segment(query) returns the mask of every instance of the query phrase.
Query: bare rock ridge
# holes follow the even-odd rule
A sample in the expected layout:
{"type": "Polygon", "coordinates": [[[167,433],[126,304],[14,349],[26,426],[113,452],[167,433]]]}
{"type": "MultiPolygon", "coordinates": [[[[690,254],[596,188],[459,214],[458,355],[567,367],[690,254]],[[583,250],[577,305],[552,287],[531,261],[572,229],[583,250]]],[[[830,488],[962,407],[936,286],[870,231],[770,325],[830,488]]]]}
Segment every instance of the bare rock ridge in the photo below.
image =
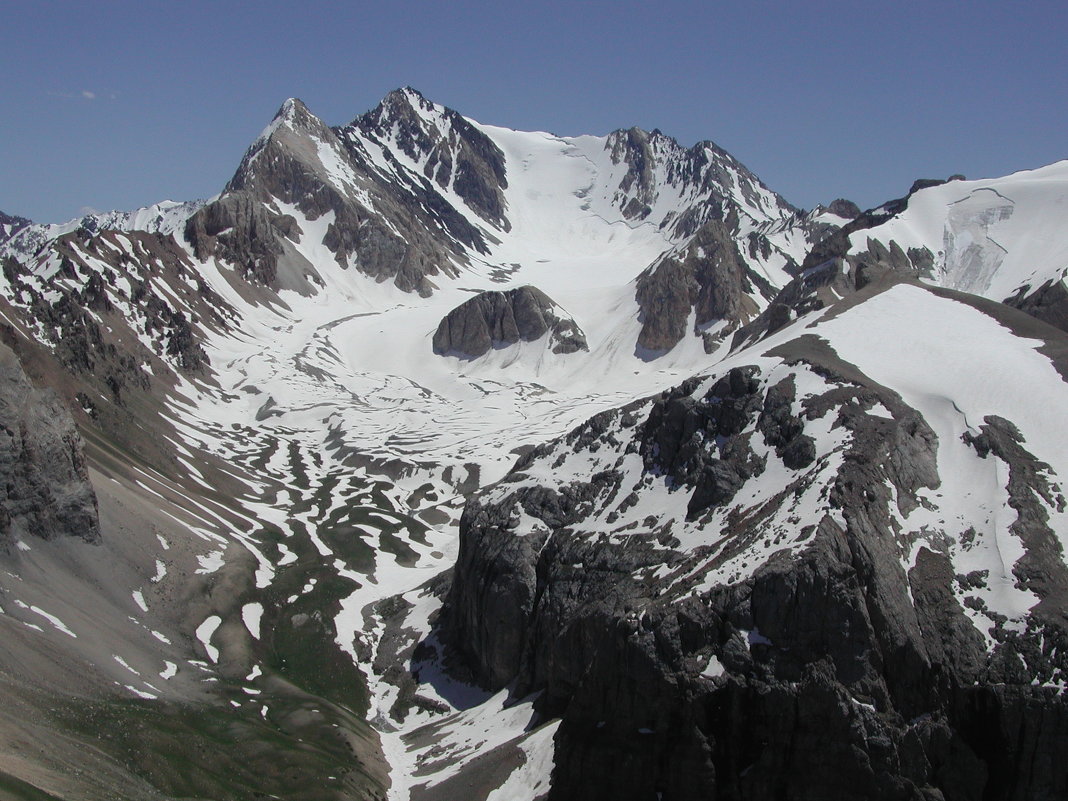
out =
{"type": "Polygon", "coordinates": [[[0,243],[8,239],[23,228],[31,224],[30,220],[18,216],[8,215],[0,210],[0,243]]]}
{"type": "Polygon", "coordinates": [[[585,336],[573,319],[540,290],[530,285],[511,290],[482,292],[451,311],[440,323],[433,337],[433,351],[439,355],[454,355],[469,359],[478,358],[493,349],[525,342],[533,342],[548,334],[548,348],[555,354],[566,354],[588,349],[585,336]]]}
{"type": "Polygon", "coordinates": [[[454,262],[466,260],[465,249],[484,250],[484,235],[444,199],[440,191],[450,181],[457,192],[492,221],[502,223],[500,187],[504,185],[503,158],[493,144],[458,115],[446,109],[439,113],[416,93],[401,91],[392,93],[378,108],[343,128],[329,128],[296,99],[287,100],[263,135],[251,146],[222,196],[188,219],[184,233],[200,259],[212,254],[238,266],[246,277],[273,289],[292,289],[309,295],[323,280],[314,266],[293,247],[307,234],[279,204],[296,208],[311,221],[330,215],[323,242],[342,269],[354,268],[378,280],[391,280],[401,289],[427,295],[433,290],[432,275],[455,273],[454,262]],[[437,176],[437,182],[402,168],[376,138],[397,135],[399,148],[429,147],[427,176],[437,176]],[[438,115],[422,118],[414,108],[426,104],[438,115]],[[455,177],[443,165],[455,158],[455,177]]]}
{"type": "Polygon", "coordinates": [[[94,543],[100,538],[96,496],[90,483],[80,437],[69,412],[54,391],[33,388],[13,352],[4,345],[0,345],[0,474],[5,477],[0,493],[0,550],[9,551],[19,542],[33,537],[48,540],[70,536],[94,543]]]}
{"type": "MultiPolygon", "coordinates": [[[[826,377],[825,391],[807,397],[797,415],[793,373],[738,367],[716,380],[696,378],[654,399],[601,415],[522,458],[505,481],[471,499],[463,515],[459,555],[447,612],[448,636],[484,685],[539,695],[543,715],[561,718],[551,799],[881,799],[906,801],[1063,797],[1068,790],[1068,702],[1046,683],[1068,669],[1065,655],[1040,643],[1068,643],[1068,628],[1059,612],[1035,610],[1022,632],[995,625],[991,650],[960,604],[961,588],[985,585],[985,577],[956,575],[947,556],[924,545],[907,573],[898,557],[893,510],[916,508],[921,490],[938,486],[937,437],[913,408],[842,361],[811,334],[776,352],[785,365],[826,377]],[[682,519],[652,528],[627,514],[662,480],[689,498],[685,514],[693,523],[725,528],[725,547],[687,549],[682,519]],[[782,471],[782,491],[753,512],[731,511],[732,498],[749,483],[771,470],[782,471]],[[848,436],[841,440],[842,461],[814,450],[808,431],[829,415],[848,436]],[[793,522],[778,516],[810,494],[827,499],[827,513],[793,522]],[[746,577],[722,572],[748,551],[757,562],[746,577]],[[569,458],[594,462],[587,474],[568,476],[569,458]],[[636,477],[620,466],[640,456],[643,471],[636,477]],[[559,484],[539,480],[556,468],[559,484]]],[[[1054,606],[1068,589],[1063,563],[1052,552],[1040,500],[1052,491],[1009,421],[988,418],[974,444],[979,459],[997,450],[1010,466],[1018,531],[1030,554],[1017,573],[1054,606]]]]}
{"type": "MultiPolygon", "coordinates": [[[[670,350],[685,337],[687,324],[693,315],[695,335],[718,321],[725,323],[724,330],[717,333],[722,337],[755,316],[759,310],[753,297],[756,293],[771,298],[773,291],[769,283],[747,266],[726,221],[712,220],[701,227],[687,243],[644,271],[637,281],[636,295],[642,326],[637,342],[638,351],[657,355],[670,350]]],[[[705,341],[707,353],[714,350],[717,339],[709,335],[705,341]]]]}
{"type": "Polygon", "coordinates": [[[505,203],[502,190],[508,186],[503,152],[488,137],[455,111],[444,107],[439,114],[434,104],[410,87],[392,92],[373,110],[355,119],[351,125],[373,139],[380,140],[393,135],[400,150],[413,161],[423,162],[422,174],[442,189],[451,188],[484,219],[505,230],[509,228],[505,213],[505,203]]]}
{"type": "MultiPolygon", "coordinates": [[[[682,239],[690,236],[711,219],[726,219],[733,213],[760,214],[772,217],[788,216],[797,213],[796,209],[765,186],[759,178],[714,142],[704,141],[685,149],[675,139],[656,130],[649,132],[633,127],[609,133],[606,148],[613,162],[626,165],[627,170],[616,188],[613,200],[626,219],[638,221],[648,220],[666,187],[685,187],[692,196],[705,198],[706,202],[691,205],[679,212],[670,214],[660,224],[682,239]]],[[[735,215],[734,228],[738,221],[735,215]]]]}
{"type": "Polygon", "coordinates": [[[860,208],[853,201],[843,198],[837,198],[827,206],[827,210],[831,213],[848,220],[856,219],[862,213],[860,208]]]}

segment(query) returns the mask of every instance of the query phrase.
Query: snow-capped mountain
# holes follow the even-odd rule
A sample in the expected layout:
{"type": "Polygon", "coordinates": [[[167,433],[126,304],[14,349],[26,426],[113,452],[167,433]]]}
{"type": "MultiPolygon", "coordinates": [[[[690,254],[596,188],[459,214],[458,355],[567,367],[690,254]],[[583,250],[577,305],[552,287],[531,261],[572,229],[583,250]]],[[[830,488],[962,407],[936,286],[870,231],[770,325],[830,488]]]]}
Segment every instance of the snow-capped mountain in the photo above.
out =
{"type": "Polygon", "coordinates": [[[1055,414],[1065,401],[1063,299],[1068,236],[1059,222],[1068,192],[1068,162],[1000,179],[917,183],[906,197],[864,213],[844,200],[804,213],[710,141],[687,148],[655,130],[572,138],[486,126],[403,88],[345,126],[328,127],[298,100],[286,101],[216,198],[15,229],[0,241],[0,311],[11,370],[9,473],[0,623],[11,649],[0,658],[1,751],[27,755],[0,763],[0,785],[59,798],[513,798],[1004,798],[1068,792],[1057,766],[1068,717],[1063,701],[1064,485],[1068,449],[1055,414]],[[79,437],[58,406],[50,427],[25,412],[29,381],[50,388],[70,407],[79,437]]]}
{"type": "Polygon", "coordinates": [[[0,211],[0,241],[8,239],[21,229],[30,224],[32,222],[25,218],[9,215],[0,211]]]}

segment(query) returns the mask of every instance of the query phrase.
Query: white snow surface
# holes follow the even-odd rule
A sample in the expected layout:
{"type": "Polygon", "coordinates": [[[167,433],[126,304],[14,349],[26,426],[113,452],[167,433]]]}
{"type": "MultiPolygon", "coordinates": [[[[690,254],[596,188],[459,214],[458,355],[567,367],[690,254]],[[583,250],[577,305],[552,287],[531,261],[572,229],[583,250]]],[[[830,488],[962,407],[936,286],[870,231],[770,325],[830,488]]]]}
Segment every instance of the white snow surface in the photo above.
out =
{"type": "MultiPolygon", "coordinates": [[[[994,319],[964,303],[940,298],[916,286],[900,285],[819,326],[820,334],[833,342],[838,354],[880,383],[895,389],[906,403],[919,411],[938,436],[938,467],[943,485],[926,496],[932,508],[918,508],[904,520],[909,530],[924,532],[923,543],[948,542],[957,573],[989,569],[990,586],[983,596],[990,608],[1018,622],[1039,599],[1018,586],[1011,569],[1024,552],[1021,542],[1009,529],[1017,514],[1007,505],[1008,468],[992,456],[983,461],[961,438],[964,433],[978,435],[986,417],[993,414],[1014,423],[1023,436],[1023,447],[1052,468],[1052,479],[1068,477],[1068,430],[1051,410],[1068,408],[1068,387],[1047,357],[1036,349],[1045,343],[1018,338],[994,319]],[[972,545],[961,543],[961,534],[970,527],[979,535],[972,545]]],[[[1068,518],[1053,507],[1046,509],[1063,548],[1068,548],[1068,518]]]]}
{"type": "Polygon", "coordinates": [[[869,237],[887,243],[894,240],[904,249],[927,248],[935,258],[933,283],[1001,301],[1013,296],[1020,287],[1040,288],[1044,283],[1062,281],[1068,268],[1068,228],[1063,224],[1068,214],[1068,159],[1034,170],[1023,171],[1001,178],[951,182],[915,192],[904,212],[880,226],[851,234],[853,250],[864,250],[869,237]]]}

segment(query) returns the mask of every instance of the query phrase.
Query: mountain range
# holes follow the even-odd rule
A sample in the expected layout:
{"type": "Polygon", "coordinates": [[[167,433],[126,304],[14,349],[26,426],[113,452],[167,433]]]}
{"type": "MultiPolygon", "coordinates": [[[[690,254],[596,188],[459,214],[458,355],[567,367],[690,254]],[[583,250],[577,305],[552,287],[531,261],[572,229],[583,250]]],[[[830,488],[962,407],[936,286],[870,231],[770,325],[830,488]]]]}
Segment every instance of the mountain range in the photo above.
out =
{"type": "Polygon", "coordinates": [[[570,138],[483,125],[405,88],[343,127],[329,127],[297,99],[286,100],[217,197],[43,225],[0,214],[0,459],[6,474],[0,517],[0,797],[18,799],[665,799],[1056,799],[1068,796],[1068,567],[1065,563],[1068,377],[1068,161],[996,179],[916,180],[902,197],[865,211],[842,198],[812,210],[797,209],[712,141],[687,148],[655,129],[570,138]]]}

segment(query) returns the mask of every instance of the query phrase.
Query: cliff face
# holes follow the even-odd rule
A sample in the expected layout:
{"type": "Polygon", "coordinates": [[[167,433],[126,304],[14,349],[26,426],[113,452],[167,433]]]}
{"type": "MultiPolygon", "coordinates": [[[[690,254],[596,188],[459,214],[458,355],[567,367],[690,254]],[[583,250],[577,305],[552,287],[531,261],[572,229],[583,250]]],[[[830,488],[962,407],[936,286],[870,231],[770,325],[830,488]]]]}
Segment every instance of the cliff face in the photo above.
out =
{"type": "MultiPolygon", "coordinates": [[[[727,334],[757,315],[758,307],[754,297],[773,296],[771,285],[748,266],[727,224],[717,219],[702,226],[685,246],[666,256],[642,273],[636,284],[636,300],[639,307],[642,326],[637,342],[638,350],[657,354],[670,350],[685,338],[691,319],[696,334],[721,321],[727,334]]],[[[705,352],[713,351],[718,339],[705,335],[705,352]]]]}
{"type": "Polygon", "coordinates": [[[81,441],[70,414],[54,392],[33,389],[12,350],[0,344],[0,474],[6,477],[0,491],[0,548],[9,551],[25,538],[34,537],[49,540],[65,536],[79,537],[89,542],[97,542],[100,536],[96,497],[89,482],[81,441]]]}
{"type": "Polygon", "coordinates": [[[555,354],[565,354],[588,349],[584,334],[574,321],[544,293],[531,285],[503,292],[489,291],[480,293],[450,312],[441,322],[433,338],[434,352],[440,355],[458,355],[464,358],[478,358],[494,348],[535,341],[549,333],[548,347],[555,354]]]}
{"type": "Polygon", "coordinates": [[[1068,664],[1061,650],[1068,641],[1063,602],[1068,576],[1054,522],[1060,492],[1056,470],[1036,456],[1012,421],[990,414],[959,443],[942,439],[920,411],[843,359],[819,335],[806,334],[771,348],[756,361],[688,382],[649,401],[595,417],[565,437],[527,454],[504,480],[467,503],[447,618],[449,638],[482,683],[522,694],[539,691],[543,714],[561,718],[551,799],[840,799],[1057,798],[1068,792],[1068,705],[1059,694],[1068,664]],[[962,468],[1004,478],[1011,534],[1023,547],[1006,580],[1039,603],[1016,617],[997,611],[995,596],[1006,579],[986,570],[965,570],[968,557],[994,544],[981,524],[959,519],[937,531],[916,521],[949,519],[951,486],[941,450],[960,455],[962,468]]]}

